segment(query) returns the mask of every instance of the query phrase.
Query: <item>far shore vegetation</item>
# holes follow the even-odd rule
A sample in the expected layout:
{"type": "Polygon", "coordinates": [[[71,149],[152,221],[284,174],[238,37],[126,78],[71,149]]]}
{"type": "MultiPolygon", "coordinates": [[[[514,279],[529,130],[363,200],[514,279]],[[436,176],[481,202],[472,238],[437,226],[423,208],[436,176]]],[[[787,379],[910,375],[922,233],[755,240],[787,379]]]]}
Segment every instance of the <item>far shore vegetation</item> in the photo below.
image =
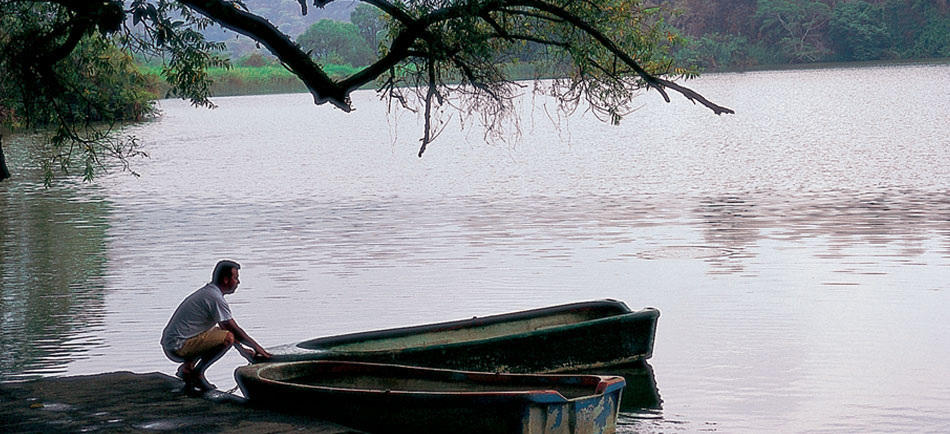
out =
{"type": "MultiPolygon", "coordinates": [[[[894,0],[726,0],[715,2],[692,0],[662,1],[674,11],[665,21],[663,30],[670,42],[673,64],[690,67],[696,72],[723,72],[803,68],[850,65],[945,61],[950,58],[950,1],[894,0]]],[[[380,11],[363,2],[349,12],[349,22],[324,18],[307,25],[297,23],[300,34],[294,39],[317,60],[332,78],[347,77],[376,60],[377,49],[385,35],[385,25],[380,11]]],[[[291,72],[250,44],[230,43],[228,53],[231,67],[213,67],[209,69],[213,93],[220,96],[302,92],[308,91],[291,72]]],[[[537,79],[533,63],[543,61],[543,50],[528,41],[519,52],[503,53],[508,77],[515,80],[537,79]]],[[[160,64],[145,64],[141,69],[155,83],[162,83],[160,64]]],[[[168,86],[155,85],[154,90],[159,97],[165,96],[168,86]]],[[[294,16],[274,17],[281,22],[300,21],[294,16]]]]}
{"type": "MultiPolygon", "coordinates": [[[[295,93],[307,93],[308,91],[304,85],[295,75],[272,58],[255,53],[230,62],[230,66],[208,67],[209,76],[213,81],[211,88],[214,96],[227,96],[295,93]]],[[[164,99],[170,88],[162,77],[162,65],[157,62],[145,62],[139,61],[138,70],[147,77],[149,90],[157,99],[164,99]]],[[[525,63],[512,63],[506,68],[515,81],[536,79],[533,66],[525,63]]],[[[349,64],[339,64],[329,63],[324,65],[324,70],[334,79],[348,76],[359,71],[363,67],[356,67],[349,64]]]]}
{"type": "MultiPolygon", "coordinates": [[[[308,93],[306,87],[289,71],[280,65],[248,66],[237,63],[229,67],[219,67],[209,68],[209,74],[213,81],[212,88],[214,96],[265,95],[269,94],[308,93]]],[[[717,68],[703,68],[702,73],[719,73],[831,68],[913,64],[943,64],[950,63],[950,56],[940,58],[921,58],[882,60],[838,62],[791,63],[733,66],[725,66],[717,68]]],[[[141,71],[149,78],[150,92],[156,99],[164,99],[169,87],[161,77],[161,66],[140,65],[141,71]]],[[[515,81],[535,79],[531,65],[511,65],[510,70],[515,81]]],[[[350,65],[342,65],[328,64],[325,69],[331,71],[331,76],[347,76],[361,69],[350,65]]]]}

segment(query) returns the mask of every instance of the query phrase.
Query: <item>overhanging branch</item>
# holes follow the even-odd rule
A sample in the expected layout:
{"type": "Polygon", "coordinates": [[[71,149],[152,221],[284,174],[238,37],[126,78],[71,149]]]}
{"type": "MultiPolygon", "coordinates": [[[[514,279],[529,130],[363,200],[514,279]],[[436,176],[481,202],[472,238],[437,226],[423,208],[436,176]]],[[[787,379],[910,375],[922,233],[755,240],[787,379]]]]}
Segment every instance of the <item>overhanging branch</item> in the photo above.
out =
{"type": "Polygon", "coordinates": [[[678,92],[691,101],[700,103],[713,111],[717,116],[724,113],[734,114],[733,110],[713,103],[695,91],[670,81],[652,75],[647,72],[633,59],[626,53],[618,48],[613,41],[582,19],[559,7],[537,0],[514,0],[508,5],[520,5],[536,9],[558,17],[568,22],[575,27],[585,32],[620,59],[647,83],[648,87],[655,88],[663,97],[665,101],[670,102],[669,96],[664,89],[668,87],[678,92]]]}
{"type": "Polygon", "coordinates": [[[2,147],[2,135],[0,135],[0,182],[11,177],[11,175],[6,164],[4,155],[2,147]]]}
{"type": "Polygon", "coordinates": [[[210,18],[227,28],[251,38],[265,46],[290,68],[304,83],[314,97],[316,104],[328,102],[347,112],[352,110],[346,90],[332,81],[322,69],[287,36],[262,17],[239,10],[229,3],[219,0],[180,0],[182,4],[210,18]]]}

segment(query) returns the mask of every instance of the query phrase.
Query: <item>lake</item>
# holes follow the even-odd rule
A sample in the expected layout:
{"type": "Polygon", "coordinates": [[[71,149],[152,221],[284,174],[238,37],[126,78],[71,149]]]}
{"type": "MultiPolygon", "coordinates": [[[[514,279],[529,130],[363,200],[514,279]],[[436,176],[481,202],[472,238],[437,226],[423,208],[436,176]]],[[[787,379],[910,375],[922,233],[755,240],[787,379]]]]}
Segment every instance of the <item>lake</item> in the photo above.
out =
{"type": "MultiPolygon", "coordinates": [[[[623,411],[620,432],[949,432],[950,416],[950,192],[950,66],[946,63],[710,74],[685,84],[737,113],[720,117],[673,94],[669,105],[654,91],[638,96],[639,109],[617,126],[601,123],[588,112],[558,117],[553,101],[527,94],[520,100],[518,124],[506,142],[486,142],[482,127],[453,118],[422,159],[416,157],[422,125],[414,114],[390,113],[372,92],[356,92],[353,114],[314,104],[307,94],[218,98],[216,110],[197,109],[182,101],[162,100],[163,117],[131,128],[151,158],[132,161],[140,179],[115,170],[90,184],[63,178],[47,190],[23,136],[3,138],[14,178],[0,184],[0,380],[120,371],[175,373],[158,344],[162,328],[181,299],[208,281],[215,261],[229,257],[242,263],[241,286],[229,299],[237,321],[265,347],[321,336],[463,318],[600,298],[622,299],[633,309],[652,305],[661,311],[649,379],[662,403],[623,411]]],[[[208,378],[222,389],[235,387],[232,371],[244,361],[232,352],[208,370],[208,378]]]]}

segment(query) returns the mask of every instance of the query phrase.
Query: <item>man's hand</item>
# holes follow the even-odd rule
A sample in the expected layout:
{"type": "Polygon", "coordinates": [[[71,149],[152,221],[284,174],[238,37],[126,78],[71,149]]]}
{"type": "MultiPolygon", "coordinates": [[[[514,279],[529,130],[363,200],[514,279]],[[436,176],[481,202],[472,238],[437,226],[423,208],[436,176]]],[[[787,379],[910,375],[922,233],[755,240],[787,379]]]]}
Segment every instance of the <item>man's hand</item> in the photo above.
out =
{"type": "Polygon", "coordinates": [[[243,358],[244,357],[248,362],[252,363],[255,356],[255,352],[247,348],[240,344],[235,344],[234,346],[243,358]]]}
{"type": "Polygon", "coordinates": [[[243,346],[239,344],[235,344],[235,347],[239,352],[248,362],[253,363],[260,359],[269,359],[273,356],[261,347],[257,347],[252,350],[243,346]]]}
{"type": "Polygon", "coordinates": [[[236,339],[235,346],[244,358],[253,363],[255,359],[269,359],[273,356],[269,353],[248,335],[241,327],[237,325],[236,321],[233,318],[219,323],[220,327],[233,333],[236,339]],[[248,344],[253,350],[243,346],[248,344]]]}
{"type": "Polygon", "coordinates": [[[254,350],[256,351],[255,352],[254,357],[259,358],[268,359],[272,358],[272,355],[263,348],[259,347],[254,350]]]}

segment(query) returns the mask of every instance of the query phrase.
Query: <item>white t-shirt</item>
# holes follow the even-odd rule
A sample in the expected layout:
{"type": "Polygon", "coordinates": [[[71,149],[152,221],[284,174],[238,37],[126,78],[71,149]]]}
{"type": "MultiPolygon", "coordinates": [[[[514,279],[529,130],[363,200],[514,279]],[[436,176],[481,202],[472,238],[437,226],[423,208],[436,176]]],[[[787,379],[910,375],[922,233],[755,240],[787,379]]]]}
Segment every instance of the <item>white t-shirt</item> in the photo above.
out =
{"type": "Polygon", "coordinates": [[[220,322],[230,320],[232,316],[229,305],[225,300],[220,288],[214,283],[209,283],[184,299],[172,316],[163,331],[161,343],[166,350],[173,352],[181,348],[186,340],[210,329],[220,322]]]}

